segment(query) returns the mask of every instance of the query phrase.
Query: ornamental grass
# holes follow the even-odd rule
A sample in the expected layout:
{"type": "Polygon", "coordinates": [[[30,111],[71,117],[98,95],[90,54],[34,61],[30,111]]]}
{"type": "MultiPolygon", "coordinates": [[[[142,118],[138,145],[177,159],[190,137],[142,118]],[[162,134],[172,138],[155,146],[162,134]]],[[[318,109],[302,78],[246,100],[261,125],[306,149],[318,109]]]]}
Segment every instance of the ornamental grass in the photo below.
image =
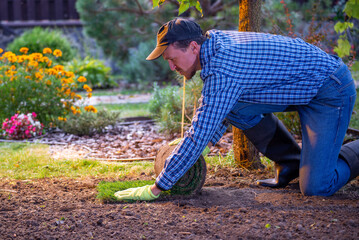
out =
{"type": "MultiPolygon", "coordinates": [[[[86,78],[82,76],[77,76],[72,72],[66,71],[62,65],[57,65],[53,66],[53,62],[62,56],[61,50],[57,49],[53,50],[49,48],[45,48],[42,53],[35,53],[27,54],[29,49],[24,47],[19,50],[22,54],[17,55],[9,51],[5,52],[0,47],[0,121],[19,113],[26,113],[36,112],[38,120],[47,127],[59,119],[64,119],[69,113],[76,114],[81,114],[81,110],[77,103],[83,98],[75,92],[79,85],[86,82],[86,78]]],[[[92,89],[85,83],[83,87],[87,93],[86,97],[91,97],[92,89]]],[[[97,112],[97,110],[92,106],[86,106],[85,111],[97,112]]]]}

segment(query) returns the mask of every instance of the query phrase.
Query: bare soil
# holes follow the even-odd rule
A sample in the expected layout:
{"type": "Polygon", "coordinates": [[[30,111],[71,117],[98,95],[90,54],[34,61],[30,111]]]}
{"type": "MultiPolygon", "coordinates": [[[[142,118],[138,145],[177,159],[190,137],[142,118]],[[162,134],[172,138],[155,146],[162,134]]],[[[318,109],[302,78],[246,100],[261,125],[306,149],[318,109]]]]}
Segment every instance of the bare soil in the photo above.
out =
{"type": "MultiPolygon", "coordinates": [[[[165,196],[153,202],[121,203],[112,204],[100,202],[96,197],[97,193],[96,186],[101,181],[117,181],[122,179],[83,178],[79,179],[56,178],[33,180],[12,180],[2,179],[0,183],[0,239],[207,239],[359,239],[359,182],[358,178],[345,186],[332,197],[307,197],[300,193],[298,182],[294,181],[284,189],[268,189],[255,185],[255,180],[268,177],[272,174],[265,171],[248,172],[244,170],[209,166],[205,184],[200,194],[189,196],[165,196]]],[[[60,145],[64,149],[71,149],[75,151],[76,146],[69,141],[69,145],[60,145]]],[[[144,174],[135,179],[150,180],[153,176],[144,174]]],[[[101,149],[91,145],[93,151],[101,149]]],[[[65,134],[62,139],[69,138],[65,134]]]]}

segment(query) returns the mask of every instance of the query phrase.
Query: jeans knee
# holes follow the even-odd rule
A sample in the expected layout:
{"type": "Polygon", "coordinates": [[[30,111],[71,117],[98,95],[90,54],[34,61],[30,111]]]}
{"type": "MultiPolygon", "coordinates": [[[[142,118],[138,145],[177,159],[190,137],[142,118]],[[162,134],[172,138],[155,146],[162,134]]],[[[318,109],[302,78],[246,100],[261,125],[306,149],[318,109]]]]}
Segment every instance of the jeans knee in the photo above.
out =
{"type": "Polygon", "coordinates": [[[300,188],[301,192],[304,196],[329,196],[333,195],[335,191],[333,192],[329,190],[328,189],[323,187],[323,185],[319,186],[310,185],[302,186],[301,184],[300,188]]]}

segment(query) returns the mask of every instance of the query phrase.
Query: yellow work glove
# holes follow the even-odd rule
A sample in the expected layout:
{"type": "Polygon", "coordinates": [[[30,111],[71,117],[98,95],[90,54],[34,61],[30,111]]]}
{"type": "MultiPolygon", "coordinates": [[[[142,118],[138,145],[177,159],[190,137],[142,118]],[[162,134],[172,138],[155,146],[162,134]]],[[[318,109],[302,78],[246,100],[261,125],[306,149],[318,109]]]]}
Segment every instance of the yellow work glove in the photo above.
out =
{"type": "Polygon", "coordinates": [[[160,194],[156,196],[152,193],[151,188],[152,185],[146,185],[146,186],[134,188],[130,188],[125,190],[119,191],[114,194],[117,199],[120,200],[142,200],[147,201],[154,200],[158,198],[160,194]]]}
{"type": "MultiPolygon", "coordinates": [[[[177,145],[182,139],[183,138],[179,138],[177,139],[176,139],[169,143],[169,146],[177,145]]],[[[203,150],[202,155],[205,156],[210,152],[210,149],[207,145],[206,148],[203,150]]]]}

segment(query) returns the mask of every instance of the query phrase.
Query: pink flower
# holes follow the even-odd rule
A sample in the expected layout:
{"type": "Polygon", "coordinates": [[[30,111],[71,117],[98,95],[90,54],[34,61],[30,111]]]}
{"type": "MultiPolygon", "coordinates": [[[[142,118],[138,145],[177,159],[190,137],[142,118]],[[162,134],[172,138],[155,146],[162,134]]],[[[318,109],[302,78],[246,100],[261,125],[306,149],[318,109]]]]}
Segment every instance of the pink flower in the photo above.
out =
{"type": "Polygon", "coordinates": [[[30,131],[29,130],[25,130],[25,133],[28,137],[30,135],[30,131]]]}
{"type": "Polygon", "coordinates": [[[34,126],[32,130],[34,132],[36,132],[36,128],[34,126]]]}
{"type": "Polygon", "coordinates": [[[37,116],[38,115],[34,112],[32,112],[32,115],[35,119],[37,116]]]}
{"type": "Polygon", "coordinates": [[[7,122],[4,122],[2,127],[4,130],[7,126],[7,122]]]}

